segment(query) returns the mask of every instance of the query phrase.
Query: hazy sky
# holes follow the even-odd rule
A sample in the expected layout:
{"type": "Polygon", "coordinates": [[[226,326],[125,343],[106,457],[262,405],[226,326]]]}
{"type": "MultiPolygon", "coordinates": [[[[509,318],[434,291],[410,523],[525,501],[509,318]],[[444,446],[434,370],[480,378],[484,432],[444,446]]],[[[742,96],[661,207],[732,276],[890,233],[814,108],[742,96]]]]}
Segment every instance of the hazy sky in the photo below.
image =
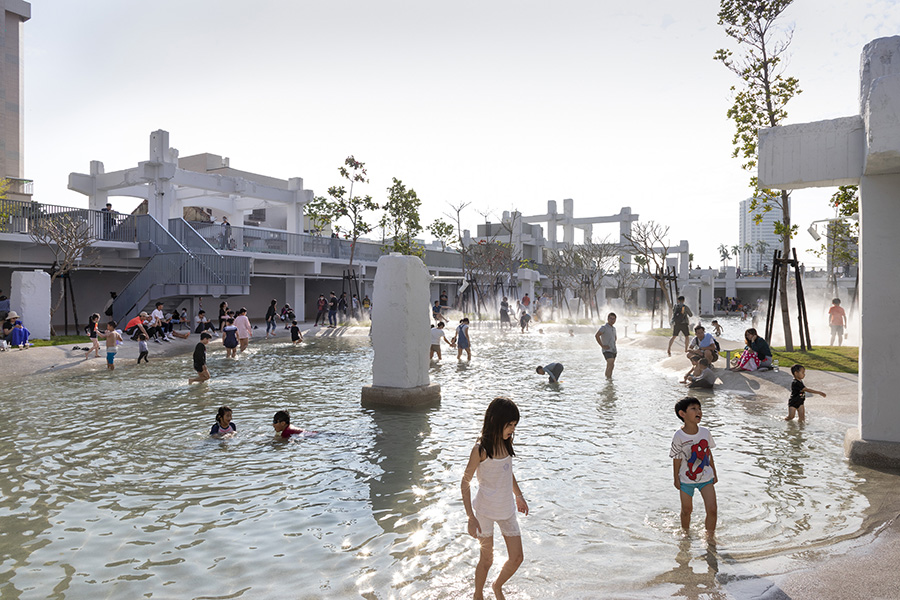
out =
{"type": "MultiPolygon", "coordinates": [[[[642,218],[669,225],[672,242],[687,238],[700,265],[719,265],[717,246],[738,241],[738,201],[749,196],[748,176],[730,156],[733,127],[725,116],[737,78],[712,59],[714,51],[729,44],[717,21],[718,1],[646,0],[632,5],[594,0],[442,2],[358,0],[255,0],[85,0],[32,0],[32,19],[25,24],[26,177],[34,179],[36,201],[86,206],[86,197],[66,189],[69,172],[88,172],[90,160],[103,160],[108,171],[130,167],[147,158],[149,132],[164,128],[182,156],[205,152],[230,157],[232,167],[282,178],[298,176],[318,195],[339,182],[336,169],[350,153],[366,163],[372,181],[365,192],[382,201],[393,176],[417,190],[425,224],[449,211],[448,202],[472,201],[463,223],[473,230],[485,211],[521,210],[525,215],[545,213],[548,199],[574,198],[576,217],[610,215],[627,205],[642,218]]],[[[795,0],[784,24],[796,26],[788,74],[799,78],[803,92],[788,105],[790,124],[857,114],[860,51],[871,38],[900,34],[900,7],[896,0],[795,0]]],[[[812,220],[833,216],[827,204],[832,188],[794,192],[794,221],[800,225],[799,249],[815,245],[805,230],[812,220]]],[[[115,199],[116,208],[129,208],[131,201],[115,199]]],[[[807,266],[823,262],[806,254],[807,266]]]]}

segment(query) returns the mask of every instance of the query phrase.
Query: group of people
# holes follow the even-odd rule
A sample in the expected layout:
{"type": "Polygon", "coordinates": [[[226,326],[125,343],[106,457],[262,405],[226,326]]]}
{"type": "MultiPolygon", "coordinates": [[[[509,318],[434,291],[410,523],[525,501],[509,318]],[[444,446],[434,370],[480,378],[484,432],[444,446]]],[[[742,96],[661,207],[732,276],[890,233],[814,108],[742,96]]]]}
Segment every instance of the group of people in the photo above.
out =
{"type": "Polygon", "coordinates": [[[532,319],[538,322],[542,320],[542,312],[544,304],[549,304],[549,297],[545,296],[541,297],[535,297],[533,301],[528,292],[521,299],[516,301],[516,306],[513,313],[511,313],[509,300],[506,296],[502,297],[499,307],[499,316],[501,329],[505,323],[510,329],[512,325],[511,317],[515,317],[517,321],[522,333],[528,330],[532,319]]]}
{"type": "MultiPolygon", "coordinates": [[[[232,409],[226,405],[222,405],[218,410],[215,419],[215,423],[211,426],[209,436],[220,439],[230,438],[237,434],[237,424],[232,420],[233,414],[232,409]]],[[[291,425],[291,416],[289,412],[285,410],[278,410],[273,417],[273,427],[275,431],[275,436],[280,439],[288,439],[294,435],[303,435],[316,434],[316,432],[306,431],[291,425]]]]}
{"type": "Polygon", "coordinates": [[[332,290],[327,300],[324,295],[320,294],[316,302],[317,313],[314,326],[325,325],[326,315],[328,322],[328,328],[337,328],[339,312],[345,320],[348,316],[354,319],[366,318],[371,314],[372,302],[367,294],[360,301],[357,294],[353,294],[348,302],[346,291],[339,297],[332,290]]]}

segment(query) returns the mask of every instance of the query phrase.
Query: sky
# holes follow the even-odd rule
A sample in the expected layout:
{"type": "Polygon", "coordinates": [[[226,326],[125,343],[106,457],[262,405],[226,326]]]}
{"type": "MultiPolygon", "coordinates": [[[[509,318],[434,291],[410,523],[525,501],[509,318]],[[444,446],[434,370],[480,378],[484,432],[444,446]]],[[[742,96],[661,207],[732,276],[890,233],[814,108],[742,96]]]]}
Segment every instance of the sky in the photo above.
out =
{"type": "MultiPolygon", "coordinates": [[[[108,171],[132,167],[147,158],[150,132],[164,128],[181,157],[206,152],[229,157],[233,168],[281,178],[300,177],[318,196],[340,181],[336,170],[350,154],[366,164],[371,182],[360,191],[382,202],[394,176],[415,189],[422,202],[422,223],[448,217],[451,203],[470,202],[462,221],[468,229],[512,209],[527,215],[545,214],[548,200],[574,199],[575,217],[607,216],[628,205],[642,219],[667,225],[672,244],[688,239],[697,265],[719,266],[718,246],[738,244],[738,202],[750,196],[749,175],[731,155],[733,126],[726,116],[738,78],[711,57],[718,48],[734,48],[717,22],[718,2],[712,0],[620,2],[588,0],[422,2],[357,0],[158,0],[149,3],[132,0],[32,0],[32,18],[24,26],[25,110],[25,177],[34,180],[35,201],[86,207],[87,198],[66,188],[69,172],[88,172],[90,160],[101,160],[108,171]]],[[[899,0],[795,0],[782,22],[795,30],[786,73],[799,79],[802,92],[788,104],[788,124],[857,115],[861,48],[874,38],[900,34],[899,0]]],[[[819,245],[804,231],[813,220],[834,216],[828,204],[833,188],[794,191],[793,219],[801,228],[795,242],[807,267],[825,263],[805,250],[819,245]]],[[[617,226],[596,226],[594,238],[617,234],[617,226]]],[[[130,199],[113,199],[117,211],[134,205],[130,199]]]]}

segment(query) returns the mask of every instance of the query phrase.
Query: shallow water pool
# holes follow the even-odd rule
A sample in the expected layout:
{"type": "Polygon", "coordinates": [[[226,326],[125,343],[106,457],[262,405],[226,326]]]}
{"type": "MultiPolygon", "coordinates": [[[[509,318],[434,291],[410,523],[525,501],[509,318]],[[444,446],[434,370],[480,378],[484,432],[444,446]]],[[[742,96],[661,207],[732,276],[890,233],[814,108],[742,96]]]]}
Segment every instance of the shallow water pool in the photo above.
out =
{"type": "MultiPolygon", "coordinates": [[[[668,450],[677,421],[671,406],[685,393],[672,374],[656,369],[662,352],[623,345],[613,382],[603,379],[600,351],[590,334],[500,332],[473,327],[473,362],[458,364],[449,351],[430,374],[443,387],[442,407],[417,413],[360,408],[360,386],[371,382],[372,352],[368,338],[311,339],[298,349],[285,342],[258,344],[236,360],[226,360],[220,346],[210,350],[210,383],[187,387],[191,358],[152,359],[148,365],[11,382],[0,406],[8,425],[0,431],[0,595],[4,598],[458,598],[470,595],[478,544],[467,536],[458,482],[492,396],[506,394],[517,402],[523,416],[516,433],[516,474],[532,513],[521,518],[526,561],[508,585],[508,598],[706,597],[731,581],[759,577],[758,558],[782,557],[779,569],[788,569],[797,556],[861,534],[870,505],[866,495],[880,474],[848,465],[841,451],[845,425],[814,417],[804,426],[784,422],[782,407],[721,393],[701,393],[705,421],[717,443],[719,519],[718,545],[713,553],[702,540],[702,501],[696,497],[692,536],[682,536],[668,450]],[[273,440],[272,414],[283,407],[292,411],[292,423],[320,434],[284,442],[273,440]],[[220,404],[231,405],[240,435],[228,441],[206,437],[220,404]],[[562,383],[552,386],[534,372],[535,365],[563,361],[562,383]]],[[[498,535],[493,577],[506,554],[498,535]]]]}

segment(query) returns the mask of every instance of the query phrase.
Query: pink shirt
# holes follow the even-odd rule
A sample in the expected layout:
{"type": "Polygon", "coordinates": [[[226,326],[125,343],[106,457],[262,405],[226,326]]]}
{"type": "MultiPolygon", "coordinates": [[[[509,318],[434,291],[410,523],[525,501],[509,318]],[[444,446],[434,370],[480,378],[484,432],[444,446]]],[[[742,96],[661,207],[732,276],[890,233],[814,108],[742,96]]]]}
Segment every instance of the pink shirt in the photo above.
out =
{"type": "Polygon", "coordinates": [[[246,339],[252,336],[252,329],[248,317],[245,315],[238,315],[234,321],[234,325],[238,330],[237,334],[239,339],[246,339]]]}

